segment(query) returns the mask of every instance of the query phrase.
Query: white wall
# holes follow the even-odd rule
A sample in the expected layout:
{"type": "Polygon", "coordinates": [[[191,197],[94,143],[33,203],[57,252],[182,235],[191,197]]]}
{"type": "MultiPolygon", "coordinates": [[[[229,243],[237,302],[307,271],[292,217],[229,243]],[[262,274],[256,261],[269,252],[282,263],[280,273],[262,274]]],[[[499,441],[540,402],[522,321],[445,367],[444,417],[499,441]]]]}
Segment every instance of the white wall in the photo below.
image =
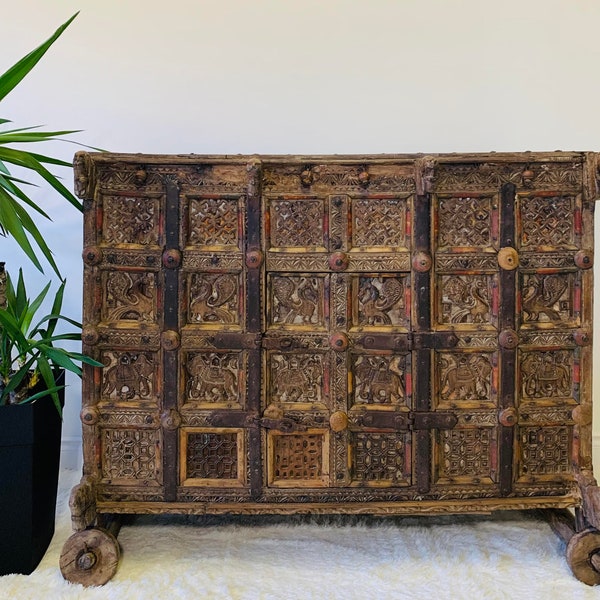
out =
{"type": "MultiPolygon", "coordinates": [[[[600,3],[595,0],[371,0],[367,2],[335,0],[160,0],[26,0],[3,3],[0,69],[6,68],[44,39],[77,9],[82,12],[32,75],[2,105],[1,114],[20,125],[45,124],[53,128],[82,128],[81,141],[113,151],[172,153],[332,153],[562,150],[600,150],[600,123],[597,100],[600,95],[598,27],[600,23],[600,3]]],[[[80,217],[49,196],[47,200],[56,221],[47,234],[69,279],[70,295],[67,308],[73,316],[81,313],[80,217]]],[[[70,386],[64,440],[76,444],[79,438],[79,388],[76,379],[70,386]]],[[[14,270],[20,261],[3,239],[1,255],[14,270]]],[[[69,159],[76,148],[65,144],[52,150],[69,159]]]]}

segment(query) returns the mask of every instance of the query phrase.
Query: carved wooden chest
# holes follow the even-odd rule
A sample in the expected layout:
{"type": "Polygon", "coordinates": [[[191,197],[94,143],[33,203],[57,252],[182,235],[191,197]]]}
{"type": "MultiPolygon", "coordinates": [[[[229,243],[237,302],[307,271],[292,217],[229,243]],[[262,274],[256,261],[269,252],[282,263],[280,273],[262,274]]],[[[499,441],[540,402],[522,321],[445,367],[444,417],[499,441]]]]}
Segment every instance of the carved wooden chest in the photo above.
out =
{"type": "MultiPolygon", "coordinates": [[[[69,579],[89,582],[116,557],[99,562],[92,548],[106,543],[103,530],[86,528],[114,513],[287,513],[310,512],[397,514],[575,507],[577,511],[572,555],[595,577],[600,536],[594,528],[598,503],[591,462],[591,358],[593,203],[597,196],[597,156],[592,153],[559,153],[341,156],[160,156],[79,153],[76,157],[76,187],[85,204],[84,351],[103,363],[104,369],[86,368],[83,384],[84,477],[71,498],[76,533],[65,546],[63,571],[69,579]]],[[[565,528],[566,514],[554,512],[557,529],[565,528]]]]}

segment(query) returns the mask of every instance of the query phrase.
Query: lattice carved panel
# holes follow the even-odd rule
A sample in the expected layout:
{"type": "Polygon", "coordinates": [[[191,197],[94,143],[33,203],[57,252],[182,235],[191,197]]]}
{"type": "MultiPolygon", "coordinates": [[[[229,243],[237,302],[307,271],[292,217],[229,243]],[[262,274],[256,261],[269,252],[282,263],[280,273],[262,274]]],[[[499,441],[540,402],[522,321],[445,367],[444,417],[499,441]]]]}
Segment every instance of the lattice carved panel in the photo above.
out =
{"type": "Polygon", "coordinates": [[[324,202],[320,199],[272,199],[269,206],[270,222],[270,239],[271,247],[276,248],[312,247],[325,248],[324,237],[325,232],[324,225],[324,202]]]}
{"type": "Polygon", "coordinates": [[[519,427],[519,447],[520,455],[518,475],[520,480],[528,481],[537,479],[548,480],[569,476],[572,471],[571,462],[572,434],[572,428],[568,426],[555,426],[551,427],[519,427]]]}
{"type": "Polygon", "coordinates": [[[189,201],[188,210],[188,245],[216,247],[238,247],[240,238],[240,221],[239,200],[235,198],[196,198],[192,197],[189,201]]]}
{"type": "Polygon", "coordinates": [[[160,446],[160,432],[153,429],[116,429],[104,428],[101,433],[102,457],[102,475],[104,480],[108,480],[115,484],[133,484],[156,485],[160,483],[160,467],[161,463],[160,446]]]}
{"type": "Polygon", "coordinates": [[[219,325],[240,324],[240,307],[241,303],[240,294],[240,273],[193,273],[189,276],[188,307],[188,317],[189,323],[210,326],[219,325]]]}
{"type": "Polygon", "coordinates": [[[182,486],[204,486],[237,487],[244,486],[246,479],[245,437],[243,429],[219,428],[201,428],[192,429],[184,428],[181,433],[181,442],[180,475],[182,486]]]}
{"type": "Polygon", "coordinates": [[[441,430],[436,433],[437,461],[437,484],[446,484],[455,482],[470,483],[492,483],[496,481],[497,469],[496,428],[456,428],[452,430],[441,430]]]}
{"type": "Polygon", "coordinates": [[[103,241],[109,244],[124,244],[159,245],[159,199],[139,196],[105,195],[103,199],[104,206],[103,217],[103,241]]]}
{"type": "Polygon", "coordinates": [[[107,322],[116,321],[136,321],[141,323],[154,322],[157,316],[156,307],[157,285],[155,273],[147,272],[135,272],[114,271],[103,273],[103,288],[104,300],[102,306],[102,319],[107,322]]]}
{"type": "Polygon", "coordinates": [[[383,433],[372,433],[352,432],[350,440],[351,468],[351,476],[352,482],[369,486],[410,485],[411,481],[411,455],[410,434],[405,432],[383,433]]]}
{"type": "Polygon", "coordinates": [[[408,328],[410,323],[410,277],[406,275],[391,275],[353,277],[352,285],[353,313],[353,326],[358,327],[364,327],[373,328],[394,326],[392,327],[408,328]]]}
{"type": "Polygon", "coordinates": [[[545,197],[532,196],[530,197],[521,197],[519,202],[520,208],[521,237],[520,242],[523,249],[542,247],[559,248],[563,247],[570,248],[575,247],[574,211],[577,199],[573,196],[563,196],[545,197]]]}
{"type": "Polygon", "coordinates": [[[448,198],[439,198],[438,207],[438,234],[437,243],[439,248],[450,247],[464,247],[481,248],[492,247],[496,245],[498,232],[497,215],[497,200],[492,197],[450,197],[448,198]]]}
{"type": "Polygon", "coordinates": [[[352,246],[357,247],[378,247],[403,248],[407,246],[406,228],[407,212],[406,200],[395,198],[374,199],[369,198],[352,199],[352,246]]]}
{"type": "Polygon", "coordinates": [[[156,378],[159,371],[158,357],[156,353],[139,351],[106,351],[102,352],[102,361],[105,366],[102,373],[102,398],[114,401],[150,401],[157,402],[156,378]]]}
{"type": "Polygon", "coordinates": [[[408,355],[380,355],[352,354],[353,404],[358,405],[370,404],[379,405],[397,405],[410,406],[410,364],[408,355]]]}
{"type": "Polygon", "coordinates": [[[329,432],[313,430],[309,430],[305,433],[289,434],[269,433],[268,438],[269,451],[268,480],[270,485],[282,487],[320,487],[328,484],[329,478],[329,432]]]}

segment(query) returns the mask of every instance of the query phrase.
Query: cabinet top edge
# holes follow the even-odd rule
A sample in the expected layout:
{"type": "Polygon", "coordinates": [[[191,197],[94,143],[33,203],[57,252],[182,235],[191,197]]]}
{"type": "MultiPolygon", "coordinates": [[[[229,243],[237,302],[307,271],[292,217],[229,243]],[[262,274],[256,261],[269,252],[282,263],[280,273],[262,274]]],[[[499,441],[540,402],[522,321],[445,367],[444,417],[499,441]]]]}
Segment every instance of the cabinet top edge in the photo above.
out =
{"type": "Polygon", "coordinates": [[[75,154],[75,161],[84,157],[96,163],[106,163],[115,162],[135,164],[181,164],[202,162],[206,164],[214,163],[245,164],[251,161],[258,161],[263,164],[303,164],[323,161],[332,164],[393,163],[412,163],[420,159],[431,159],[441,163],[498,162],[535,162],[544,161],[557,162],[581,160],[587,155],[596,153],[583,151],[518,152],[444,153],[379,154],[305,154],[173,154],[117,153],[80,151],[75,154]]]}

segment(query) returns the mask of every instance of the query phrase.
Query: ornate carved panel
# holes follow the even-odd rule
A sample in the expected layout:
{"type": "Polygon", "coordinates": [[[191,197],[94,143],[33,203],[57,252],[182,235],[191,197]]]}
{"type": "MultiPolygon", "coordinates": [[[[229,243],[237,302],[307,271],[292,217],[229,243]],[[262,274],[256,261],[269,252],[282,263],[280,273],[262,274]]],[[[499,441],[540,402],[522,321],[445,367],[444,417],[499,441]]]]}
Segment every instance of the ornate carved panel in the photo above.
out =
{"type": "Polygon", "coordinates": [[[352,296],[354,304],[353,311],[353,326],[358,327],[367,327],[371,328],[392,326],[406,328],[410,325],[410,276],[402,274],[383,274],[374,276],[354,276],[352,280],[353,287],[352,296]]]}
{"type": "Polygon", "coordinates": [[[239,206],[241,200],[237,198],[190,197],[188,208],[188,245],[215,247],[238,247],[240,242],[240,231],[241,219],[239,206]]]}
{"type": "Polygon", "coordinates": [[[397,198],[353,198],[352,203],[352,246],[357,247],[387,247],[395,249],[407,247],[406,229],[407,213],[406,200],[397,198]]]}
{"type": "Polygon", "coordinates": [[[488,352],[437,352],[436,357],[436,378],[439,406],[449,406],[461,408],[495,405],[497,401],[497,354],[488,352]]]}
{"type": "Polygon", "coordinates": [[[453,274],[439,276],[438,280],[441,299],[441,308],[439,312],[440,324],[450,324],[497,325],[498,307],[498,290],[497,277],[492,275],[465,275],[453,274]]]}
{"type": "Polygon", "coordinates": [[[208,428],[206,429],[183,429],[181,442],[183,451],[181,471],[181,484],[187,486],[195,486],[218,485],[222,487],[237,487],[245,485],[245,450],[244,435],[242,429],[208,428]]]}
{"type": "Polygon", "coordinates": [[[556,350],[552,351],[529,351],[521,353],[520,366],[520,384],[523,401],[535,401],[543,399],[568,399],[573,397],[573,380],[572,376],[574,361],[573,350],[556,350]]]}
{"type": "Polygon", "coordinates": [[[116,484],[158,485],[160,481],[160,469],[161,463],[159,431],[154,429],[118,429],[104,428],[101,433],[102,455],[102,476],[104,480],[116,484]]]}
{"type": "Polygon", "coordinates": [[[233,407],[244,404],[246,374],[245,373],[245,355],[241,352],[223,352],[200,351],[184,353],[184,386],[185,392],[184,403],[188,404],[213,406],[222,405],[233,407]]]}
{"type": "Polygon", "coordinates": [[[571,470],[572,428],[567,426],[557,426],[553,427],[519,427],[520,449],[518,477],[520,482],[542,480],[549,480],[567,477],[571,470]]]}
{"type": "Polygon", "coordinates": [[[103,200],[104,206],[103,241],[109,244],[125,244],[158,245],[160,229],[158,225],[160,212],[158,198],[136,195],[104,195],[103,200]]]}
{"type": "Polygon", "coordinates": [[[438,199],[438,235],[437,244],[439,248],[456,247],[470,247],[483,248],[495,246],[498,237],[497,208],[497,197],[446,197],[438,199]]]}
{"type": "Polygon", "coordinates": [[[353,354],[351,367],[353,400],[353,405],[399,405],[410,406],[410,389],[407,385],[407,373],[410,381],[410,364],[407,360],[407,355],[383,355],[353,354]]]}
{"type": "Polygon", "coordinates": [[[269,325],[273,327],[291,327],[304,326],[313,329],[322,329],[326,327],[325,316],[326,312],[325,307],[327,301],[326,292],[327,277],[323,275],[294,275],[272,274],[268,280],[270,301],[269,306],[269,325]]]}
{"type": "Polygon", "coordinates": [[[200,272],[189,274],[188,311],[189,323],[213,327],[219,325],[239,324],[241,303],[240,294],[241,286],[239,273],[204,273],[200,272]]]}
{"type": "Polygon", "coordinates": [[[522,319],[522,324],[537,323],[566,323],[576,325],[577,321],[576,315],[580,310],[580,306],[576,305],[577,278],[575,273],[571,272],[546,274],[538,273],[521,273],[521,284],[520,288],[522,319]]]}
{"type": "Polygon", "coordinates": [[[102,398],[112,401],[148,401],[157,402],[157,377],[160,372],[158,353],[150,352],[136,351],[103,351],[102,356],[102,361],[105,366],[102,372],[102,398]]]}
{"type": "Polygon", "coordinates": [[[155,273],[151,272],[117,271],[103,272],[103,288],[104,298],[102,306],[102,320],[106,322],[121,321],[133,321],[141,323],[153,322],[157,319],[156,306],[157,285],[155,273]]]}
{"type": "Polygon", "coordinates": [[[328,403],[329,399],[326,391],[329,387],[329,373],[328,354],[321,352],[296,352],[284,353],[270,352],[268,356],[268,371],[269,377],[268,392],[270,401],[286,403],[328,403]]]}
{"type": "Polygon", "coordinates": [[[367,433],[351,432],[350,453],[352,458],[351,477],[353,483],[371,486],[407,485],[411,484],[411,453],[410,434],[405,432],[397,433],[367,433]]]}
{"type": "Polygon", "coordinates": [[[324,202],[320,199],[315,198],[303,199],[277,199],[270,200],[270,243],[272,248],[290,248],[297,247],[301,248],[316,247],[325,249],[324,236],[324,202]]]}
{"type": "Polygon", "coordinates": [[[546,197],[530,196],[519,198],[521,228],[520,235],[520,242],[523,249],[544,247],[549,248],[575,248],[574,211],[577,199],[573,196],[564,196],[546,197]]]}
{"type": "Polygon", "coordinates": [[[268,435],[268,481],[269,485],[284,487],[306,486],[319,487],[329,484],[329,435],[327,431],[309,430],[305,433],[285,434],[271,431],[268,435]]]}
{"type": "Polygon", "coordinates": [[[496,429],[488,426],[483,428],[457,428],[453,430],[442,430],[438,432],[436,441],[437,455],[436,463],[437,467],[436,484],[460,483],[492,483],[496,481],[496,429]]]}

